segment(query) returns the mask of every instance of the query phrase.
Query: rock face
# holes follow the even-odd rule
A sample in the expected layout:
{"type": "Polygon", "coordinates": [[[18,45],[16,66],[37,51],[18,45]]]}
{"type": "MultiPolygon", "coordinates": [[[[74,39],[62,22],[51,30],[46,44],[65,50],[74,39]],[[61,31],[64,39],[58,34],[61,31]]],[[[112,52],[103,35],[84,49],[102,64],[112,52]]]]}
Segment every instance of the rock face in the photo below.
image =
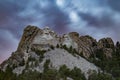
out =
{"type": "Polygon", "coordinates": [[[80,47],[82,50],[83,56],[87,58],[89,58],[91,54],[94,54],[94,51],[97,47],[97,41],[93,38],[87,35],[86,36],[82,36],[78,39],[80,39],[79,43],[80,47]]]}
{"type": "Polygon", "coordinates": [[[103,49],[104,54],[109,58],[113,57],[112,56],[112,52],[113,53],[115,47],[114,44],[113,40],[110,38],[102,38],[104,39],[100,39],[98,42],[98,47],[99,49],[103,49]]]}
{"type": "Polygon", "coordinates": [[[58,42],[57,38],[55,37],[57,36],[55,32],[51,30],[47,27],[45,28],[41,31],[38,31],[38,32],[33,40],[32,44],[39,44],[48,45],[46,44],[50,45],[54,45],[55,46],[58,42]]]}
{"type": "Polygon", "coordinates": [[[89,73],[88,74],[89,70],[93,70],[97,71],[100,69],[94,65],[95,64],[90,63],[86,60],[83,58],[79,56],[75,56],[77,57],[73,56],[63,49],[56,49],[54,50],[53,50],[49,52],[46,53],[45,56],[46,59],[50,59],[52,66],[56,68],[57,69],[61,68],[59,67],[65,64],[68,68],[73,69],[75,67],[80,68],[83,73],[84,71],[85,76],[88,77],[89,73]]]}
{"type": "Polygon", "coordinates": [[[43,31],[38,28],[34,26],[29,26],[31,25],[27,26],[24,30],[24,32],[21,40],[18,47],[17,51],[23,51],[28,50],[28,49],[34,38],[38,32],[42,32],[43,31]]]}
{"type": "Polygon", "coordinates": [[[101,48],[114,48],[114,43],[112,39],[110,38],[102,38],[104,39],[100,39],[98,42],[98,47],[101,48]]]}
{"type": "Polygon", "coordinates": [[[50,30],[49,27],[43,28],[45,29],[40,29],[34,26],[27,26],[24,30],[24,32],[21,40],[18,47],[17,51],[20,52],[24,52],[28,53],[29,52],[31,47],[37,47],[41,48],[40,47],[45,49],[46,46],[46,48],[52,45],[55,46],[58,44],[66,45],[68,47],[72,46],[72,47],[76,49],[79,53],[80,54],[82,53],[83,56],[87,58],[89,58],[91,54],[94,54],[94,51],[99,48],[104,48],[105,54],[110,57],[111,57],[112,49],[110,48],[114,48],[114,43],[111,38],[105,38],[101,39],[97,42],[95,39],[88,35],[84,36],[78,36],[80,35],[76,32],[71,32],[67,34],[65,34],[61,36],[57,35],[54,31],[50,30]]]}
{"type": "Polygon", "coordinates": [[[102,49],[105,55],[109,58],[113,57],[112,56],[111,54],[112,54],[114,48],[114,44],[111,38],[104,38],[99,40],[98,42],[93,38],[87,35],[85,36],[81,36],[76,32],[71,32],[67,34],[60,36],[53,31],[47,27],[43,29],[39,29],[38,27],[28,25],[24,30],[23,35],[20,42],[16,52],[13,53],[10,58],[1,64],[0,69],[2,69],[4,72],[8,65],[10,65],[10,67],[13,67],[13,72],[19,75],[20,73],[21,75],[22,71],[26,69],[27,66],[29,70],[35,70],[41,72],[44,70],[44,64],[47,59],[50,59],[51,62],[49,66],[51,66],[51,68],[54,68],[59,69],[59,67],[65,64],[66,64],[68,68],[72,69],[75,67],[81,68],[82,72],[86,75],[86,79],[87,78],[89,74],[87,73],[91,70],[96,70],[94,71],[98,72],[99,68],[93,64],[87,61],[86,59],[87,59],[92,55],[96,53],[94,52],[98,49],[102,49]],[[72,56],[71,52],[71,51],[75,51],[72,53],[78,53],[73,55],[72,56]],[[80,57],[83,56],[84,58],[80,57]],[[42,54],[39,54],[40,53],[42,54]],[[31,61],[32,60],[34,61],[31,61]],[[30,67],[31,66],[33,67],[30,67]]]}

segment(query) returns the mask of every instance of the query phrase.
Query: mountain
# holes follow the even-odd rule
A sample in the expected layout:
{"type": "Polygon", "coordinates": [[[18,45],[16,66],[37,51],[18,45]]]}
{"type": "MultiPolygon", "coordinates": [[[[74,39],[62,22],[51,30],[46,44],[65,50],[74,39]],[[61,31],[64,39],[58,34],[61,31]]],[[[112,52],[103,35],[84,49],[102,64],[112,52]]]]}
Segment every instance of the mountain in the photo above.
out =
{"type": "Polygon", "coordinates": [[[28,25],[24,30],[22,38],[16,51],[12,53],[10,57],[0,65],[0,80],[120,80],[120,44],[118,41],[115,46],[114,43],[112,39],[110,38],[105,38],[101,39],[98,41],[90,36],[88,35],[82,36],[80,35],[76,32],[72,32],[59,36],[56,32],[52,31],[49,27],[47,27],[43,29],[39,29],[38,27],[28,25]]]}

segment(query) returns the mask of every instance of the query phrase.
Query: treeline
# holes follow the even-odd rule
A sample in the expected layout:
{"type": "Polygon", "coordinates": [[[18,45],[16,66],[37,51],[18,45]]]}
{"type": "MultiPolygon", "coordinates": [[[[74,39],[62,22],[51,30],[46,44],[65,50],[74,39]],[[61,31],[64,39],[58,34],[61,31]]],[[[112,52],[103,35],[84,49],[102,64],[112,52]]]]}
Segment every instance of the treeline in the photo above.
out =
{"type": "Polygon", "coordinates": [[[96,54],[91,55],[91,58],[90,56],[89,61],[93,63],[102,69],[104,73],[110,73],[116,80],[120,80],[120,43],[118,42],[117,42],[115,47],[111,49],[113,50],[112,57],[110,58],[106,58],[108,57],[104,54],[104,50],[102,48],[97,50],[95,53],[96,54]]]}

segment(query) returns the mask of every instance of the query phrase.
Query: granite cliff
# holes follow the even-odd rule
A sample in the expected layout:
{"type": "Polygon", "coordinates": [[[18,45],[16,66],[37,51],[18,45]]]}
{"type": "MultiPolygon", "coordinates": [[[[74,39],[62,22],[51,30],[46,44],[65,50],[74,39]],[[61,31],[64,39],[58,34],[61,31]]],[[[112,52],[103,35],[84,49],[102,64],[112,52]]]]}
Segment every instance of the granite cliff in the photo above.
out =
{"type": "MultiPolygon", "coordinates": [[[[101,58],[101,54],[107,60],[112,59],[114,51],[120,47],[119,43],[118,41],[117,46],[115,46],[113,40],[110,38],[105,38],[101,39],[98,41],[90,36],[88,35],[83,36],[76,32],[71,32],[67,34],[59,35],[48,27],[47,27],[43,29],[39,29],[38,27],[28,25],[24,30],[23,35],[21,39],[18,47],[16,51],[12,53],[12,54],[9,59],[5,61],[0,65],[0,69],[4,72],[6,71],[8,67],[12,69],[12,73],[17,75],[18,76],[26,72],[31,71],[38,71],[36,72],[43,74],[46,68],[45,65],[47,60],[49,63],[47,66],[47,68],[51,69],[55,69],[57,70],[61,69],[61,66],[65,65],[67,68],[71,70],[75,68],[75,67],[81,70],[81,74],[82,72],[87,80],[91,74],[95,72],[97,73],[101,73],[104,72],[103,68],[101,68],[101,65],[96,64],[100,61],[104,60],[105,59],[101,58]]],[[[68,76],[64,79],[67,80],[76,80],[72,77],[68,76]]],[[[41,78],[37,80],[47,80],[41,78]]],[[[60,79],[60,80],[64,80],[61,76],[60,79]]],[[[106,73],[107,75],[107,71],[105,71],[106,73]]]]}

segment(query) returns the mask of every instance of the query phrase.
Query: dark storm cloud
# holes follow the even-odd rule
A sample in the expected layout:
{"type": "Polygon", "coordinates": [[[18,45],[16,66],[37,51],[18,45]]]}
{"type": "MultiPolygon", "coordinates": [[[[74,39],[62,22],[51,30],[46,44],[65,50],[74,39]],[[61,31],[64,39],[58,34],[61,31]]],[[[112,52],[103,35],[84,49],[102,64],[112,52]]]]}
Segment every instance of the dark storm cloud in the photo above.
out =
{"type": "MultiPolygon", "coordinates": [[[[74,3],[73,1],[75,8],[76,6],[76,11],[78,15],[78,17],[81,19],[78,19],[82,22],[75,23],[79,25],[78,29],[80,29],[79,33],[80,32],[82,31],[83,34],[87,34],[86,33],[96,38],[97,39],[99,39],[105,37],[110,37],[115,41],[120,40],[118,33],[120,32],[120,14],[119,12],[120,6],[119,4],[120,0],[95,0],[92,2],[88,0],[75,0],[78,2],[74,3]],[[94,33],[95,31],[95,35],[94,33]]],[[[75,28],[76,29],[77,29],[77,27],[75,28]]],[[[79,30],[77,30],[75,30],[77,31],[79,30]]]]}
{"type": "Polygon", "coordinates": [[[0,24],[7,22],[7,19],[12,18],[14,15],[16,17],[17,14],[23,10],[24,10],[25,6],[24,6],[26,2],[27,1],[20,0],[22,1],[17,2],[19,1],[15,0],[14,1],[12,0],[8,1],[10,0],[2,0],[4,1],[1,0],[0,3],[0,24]],[[21,4],[22,4],[22,5],[21,6],[21,4]]]}
{"type": "MultiPolygon", "coordinates": [[[[5,56],[6,56],[16,49],[21,36],[22,36],[22,32],[25,26],[30,25],[34,25],[40,27],[48,26],[52,28],[54,30],[59,33],[65,33],[71,31],[79,31],[79,33],[81,32],[84,34],[91,34],[91,36],[99,37],[101,34],[102,36],[101,37],[105,37],[108,35],[112,35],[113,38],[117,40],[120,36],[118,35],[117,35],[120,31],[120,18],[114,19],[116,14],[113,14],[116,12],[120,12],[120,0],[93,0],[93,2],[89,0],[69,0],[71,1],[65,0],[18,0],[0,0],[0,44],[0,60],[4,58],[5,60],[5,56]],[[97,32],[97,33],[92,35],[93,31],[97,32]],[[109,28],[109,33],[107,33],[108,31],[109,28]],[[105,35],[103,34],[106,33],[105,35]],[[109,11],[110,9],[110,13],[109,11]]],[[[118,16],[120,17],[120,14],[118,13],[118,16]]]]}
{"type": "Polygon", "coordinates": [[[115,23],[112,17],[112,15],[106,14],[101,15],[103,16],[99,15],[98,14],[99,17],[96,16],[91,14],[83,13],[79,12],[79,16],[85,21],[87,22],[88,26],[91,26],[101,28],[105,28],[103,27],[108,28],[116,26],[115,25],[115,23]]]}
{"type": "Polygon", "coordinates": [[[5,1],[0,1],[0,11],[1,9],[0,15],[1,13],[0,17],[0,21],[1,23],[4,19],[9,18],[9,17],[14,15],[14,13],[17,13],[19,11],[20,7],[14,3],[10,1],[4,0],[5,1]],[[9,16],[8,14],[9,12],[9,16]]]}
{"type": "Polygon", "coordinates": [[[68,25],[70,24],[70,20],[68,14],[66,13],[56,5],[55,0],[49,1],[51,0],[46,0],[48,4],[47,3],[47,7],[44,8],[40,8],[41,14],[43,14],[44,15],[43,20],[44,21],[43,24],[48,26],[52,26],[54,30],[60,33],[62,33],[68,30],[68,25]]]}
{"type": "Polygon", "coordinates": [[[8,57],[9,57],[13,50],[14,51],[15,51],[17,47],[18,42],[19,40],[17,39],[20,39],[24,25],[26,22],[24,19],[17,15],[21,12],[25,10],[23,9],[25,9],[27,5],[26,1],[22,0],[18,1],[19,0],[0,0],[0,62],[7,58],[8,57]]]}
{"type": "Polygon", "coordinates": [[[0,20],[0,26],[1,24],[0,28],[3,29],[5,29],[9,31],[14,35],[15,35],[15,37],[19,39],[21,35],[21,33],[24,27],[29,24],[36,22],[39,23],[37,26],[49,26],[51,27],[56,31],[60,33],[65,32],[68,28],[67,29],[69,22],[70,24],[70,21],[68,15],[69,14],[67,14],[61,9],[57,6],[55,0],[40,0],[40,1],[38,0],[38,2],[30,0],[29,2],[25,0],[26,1],[22,0],[20,1],[14,0],[10,1],[6,0],[2,1],[0,1],[0,6],[1,4],[0,11],[1,9],[0,13],[1,11],[0,20]],[[30,14],[29,13],[33,12],[34,13],[30,14]],[[39,19],[38,16],[41,16],[39,19]],[[23,13],[22,15],[20,14],[23,13]],[[26,14],[27,12],[28,14],[26,14]],[[33,3],[35,4],[32,4],[33,3]]]}
{"type": "Polygon", "coordinates": [[[26,1],[22,0],[20,0],[18,3],[18,0],[2,0],[4,1],[1,0],[0,3],[0,29],[4,29],[9,31],[18,38],[19,35],[20,37],[20,33],[17,33],[21,31],[21,27],[20,29],[21,26],[19,26],[21,21],[18,16],[17,16],[19,12],[23,11],[25,8],[26,3],[27,5],[26,1]]]}
{"type": "Polygon", "coordinates": [[[15,50],[17,47],[16,48],[18,41],[18,39],[17,41],[11,33],[8,32],[10,31],[5,30],[1,30],[0,28],[0,35],[1,33],[0,38],[0,62],[9,57],[13,50],[14,52],[15,50]]]}
{"type": "Polygon", "coordinates": [[[108,0],[108,5],[114,10],[120,12],[120,0],[108,0]]]}
{"type": "Polygon", "coordinates": [[[19,0],[21,1],[15,0],[0,0],[0,31],[1,29],[0,37],[0,55],[2,59],[6,59],[7,56],[11,54],[11,51],[15,51],[16,47],[17,49],[18,40],[19,42],[21,35],[22,37],[22,32],[25,26],[29,25],[30,24],[36,24],[38,26],[48,26],[55,30],[56,31],[60,33],[65,32],[68,30],[68,24],[70,23],[68,15],[61,9],[56,5],[55,0],[35,0],[37,1],[29,0],[31,1],[23,0],[19,0]]]}

